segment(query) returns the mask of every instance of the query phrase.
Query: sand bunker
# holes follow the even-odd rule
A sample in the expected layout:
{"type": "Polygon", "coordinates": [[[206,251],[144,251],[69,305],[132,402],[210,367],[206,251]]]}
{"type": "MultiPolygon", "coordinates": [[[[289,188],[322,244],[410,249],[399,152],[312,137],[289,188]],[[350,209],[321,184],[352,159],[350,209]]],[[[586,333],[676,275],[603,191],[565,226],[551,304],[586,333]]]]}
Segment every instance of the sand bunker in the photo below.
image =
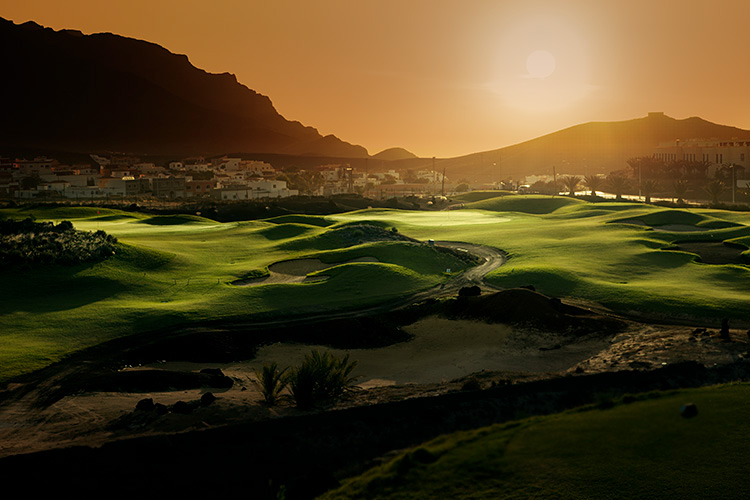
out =
{"type": "Polygon", "coordinates": [[[625,219],[615,222],[618,223],[636,225],[650,227],[655,231],[670,232],[702,232],[707,231],[711,228],[706,228],[688,224],[674,224],[654,225],[650,225],[639,219],[625,219]]]}
{"type": "Polygon", "coordinates": [[[697,254],[703,263],[710,264],[747,264],[741,254],[746,249],[736,246],[731,246],[718,242],[682,242],[677,244],[677,249],[683,251],[697,254]]]}
{"type": "Polygon", "coordinates": [[[343,262],[335,263],[325,263],[318,259],[298,259],[278,262],[269,266],[269,276],[244,280],[239,280],[232,282],[233,285],[240,286],[253,286],[269,284],[292,283],[312,282],[321,281],[328,279],[324,276],[307,276],[311,273],[324,270],[338,265],[359,262],[379,262],[378,258],[370,257],[362,257],[343,262]]]}
{"type": "MultiPolygon", "coordinates": [[[[326,349],[338,356],[349,355],[358,362],[355,374],[363,376],[358,385],[366,388],[391,385],[442,383],[482,370],[501,371],[540,372],[565,370],[599,352],[608,345],[608,339],[593,338],[577,339],[572,342],[560,335],[515,329],[507,325],[465,320],[451,320],[433,316],[421,320],[402,329],[415,336],[412,340],[377,349],[346,350],[326,349]]],[[[313,347],[307,345],[281,343],[262,347],[258,352],[256,359],[224,368],[233,371],[243,371],[249,374],[262,367],[264,362],[276,361],[283,365],[300,363],[313,347]]]]}

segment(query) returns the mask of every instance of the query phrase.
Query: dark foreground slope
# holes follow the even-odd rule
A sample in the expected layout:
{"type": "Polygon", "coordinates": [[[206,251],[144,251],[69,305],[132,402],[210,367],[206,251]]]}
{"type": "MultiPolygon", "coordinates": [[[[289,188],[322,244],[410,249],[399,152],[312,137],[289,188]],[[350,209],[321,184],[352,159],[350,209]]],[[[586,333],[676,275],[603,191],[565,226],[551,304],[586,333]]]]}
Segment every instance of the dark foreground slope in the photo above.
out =
{"type": "Polygon", "coordinates": [[[649,372],[632,371],[563,377],[478,391],[460,392],[436,397],[418,398],[392,403],[262,421],[173,435],[163,435],[112,442],[98,448],[74,447],[0,459],[3,475],[23,484],[27,492],[56,493],[69,492],[85,498],[100,495],[112,498],[183,496],[230,494],[254,498],[274,498],[283,484],[287,499],[311,498],[337,485],[340,479],[377,463],[376,459],[392,450],[413,446],[445,433],[476,428],[525,416],[551,413],[591,403],[599,403],[603,409],[621,394],[699,386],[728,380],[747,379],[750,375],[750,367],[745,361],[726,366],[708,369],[696,363],[675,365],[649,372]]]}

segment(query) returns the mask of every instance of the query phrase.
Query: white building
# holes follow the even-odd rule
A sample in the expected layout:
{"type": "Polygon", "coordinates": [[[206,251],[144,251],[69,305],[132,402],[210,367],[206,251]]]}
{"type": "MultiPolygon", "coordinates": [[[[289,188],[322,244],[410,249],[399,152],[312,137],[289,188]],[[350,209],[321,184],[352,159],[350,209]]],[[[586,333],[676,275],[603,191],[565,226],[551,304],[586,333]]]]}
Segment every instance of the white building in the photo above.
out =
{"type": "Polygon", "coordinates": [[[745,168],[737,173],[743,179],[750,178],[750,138],[745,139],[723,140],[692,139],[662,142],[654,151],[653,157],[667,162],[672,161],[687,161],[706,162],[710,163],[708,174],[713,175],[718,167],[722,166],[737,165],[745,168]]]}
{"type": "Polygon", "coordinates": [[[248,200],[266,198],[283,198],[298,195],[298,190],[288,190],[286,181],[274,180],[258,180],[248,182],[244,185],[227,186],[215,189],[213,192],[215,198],[223,200],[248,200]]]}

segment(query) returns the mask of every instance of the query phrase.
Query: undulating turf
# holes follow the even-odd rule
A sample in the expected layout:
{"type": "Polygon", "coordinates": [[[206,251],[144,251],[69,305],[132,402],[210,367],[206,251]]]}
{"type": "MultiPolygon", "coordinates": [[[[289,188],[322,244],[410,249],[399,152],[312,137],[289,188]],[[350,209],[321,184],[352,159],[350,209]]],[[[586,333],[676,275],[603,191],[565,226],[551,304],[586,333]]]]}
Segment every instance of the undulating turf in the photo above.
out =
{"type": "Polygon", "coordinates": [[[578,410],[443,436],[425,444],[401,453],[388,462],[347,481],[340,488],[320,497],[324,499],[376,499],[409,500],[441,498],[462,499],[502,498],[507,499],[642,499],[665,498],[715,499],[750,498],[750,477],[747,473],[747,451],[750,446],[750,384],[736,384],[688,390],[639,400],[607,409],[578,410]],[[698,416],[689,419],[681,417],[680,407],[689,401],[698,407],[698,416]]]}
{"type": "Polygon", "coordinates": [[[681,241],[726,241],[750,248],[750,214],[712,210],[668,209],[636,203],[590,203],[567,197],[502,195],[466,204],[464,209],[430,212],[371,209],[327,216],[286,216],[263,221],[220,223],[194,216],[157,216],[95,208],[33,208],[1,210],[0,217],[71,220],[77,229],[107,231],[122,242],[115,256],[97,264],[72,267],[48,266],[5,273],[0,291],[0,335],[5,347],[0,353],[0,379],[40,367],[78,349],[129,333],[188,322],[246,316],[269,317],[367,307],[435,286],[446,279],[445,270],[459,271],[466,266],[451,256],[397,238],[399,234],[414,238],[478,243],[502,249],[510,255],[507,263],[487,276],[487,281],[502,288],[533,284],[541,293],[598,302],[619,312],[713,324],[726,316],[733,327],[750,326],[750,269],[743,265],[713,265],[700,263],[695,254],[664,250],[681,241]],[[312,256],[334,265],[358,257],[376,257],[379,263],[347,264],[330,272],[327,282],[239,288],[228,283],[249,274],[262,275],[273,262],[312,256]]]}
{"type": "MultiPolygon", "coordinates": [[[[367,307],[392,301],[448,280],[446,268],[458,271],[467,266],[459,260],[425,245],[395,241],[377,241],[378,234],[363,242],[358,241],[358,227],[325,229],[322,218],[307,217],[224,224],[194,216],[149,216],[103,209],[44,208],[31,210],[4,210],[2,216],[17,218],[35,217],[39,220],[71,220],[78,230],[104,230],[120,239],[115,256],[95,264],[71,266],[42,266],[5,272],[0,290],[0,365],[0,380],[41,367],[72,352],[120,336],[188,322],[242,317],[269,318],[367,307]],[[333,265],[359,257],[374,257],[380,262],[343,264],[326,271],[326,282],[238,287],[229,283],[250,273],[262,275],[267,266],[277,261],[315,256],[333,265]]],[[[380,234],[390,238],[392,233],[379,227],[380,234]]]]}

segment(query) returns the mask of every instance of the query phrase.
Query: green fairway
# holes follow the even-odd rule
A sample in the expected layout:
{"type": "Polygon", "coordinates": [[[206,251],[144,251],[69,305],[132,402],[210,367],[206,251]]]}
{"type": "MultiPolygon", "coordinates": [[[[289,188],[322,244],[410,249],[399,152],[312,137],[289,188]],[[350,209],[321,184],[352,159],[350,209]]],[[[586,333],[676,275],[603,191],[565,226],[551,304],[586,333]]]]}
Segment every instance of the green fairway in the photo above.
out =
{"type": "Polygon", "coordinates": [[[321,497],[327,499],[427,499],[440,498],[463,499],[498,498],[516,499],[537,498],[572,499],[642,499],[665,498],[717,499],[750,497],[750,478],[746,471],[747,450],[750,445],[750,384],[739,384],[687,390],[639,400],[604,410],[573,411],[443,436],[414,449],[403,452],[388,462],[344,483],[342,487],[321,497]],[[689,402],[696,404],[699,415],[689,420],[680,416],[680,407],[689,402]]]}
{"type": "Polygon", "coordinates": [[[508,262],[488,275],[485,281],[504,288],[533,284],[542,293],[563,298],[571,297],[600,303],[618,312],[712,324],[727,316],[734,327],[749,325],[750,293],[748,265],[699,263],[694,253],[664,250],[681,241],[728,241],[743,248],[750,247],[750,214],[712,210],[676,210],[635,203],[589,203],[569,197],[513,196],[483,198],[458,210],[427,212],[371,209],[326,216],[285,216],[262,221],[221,223],[195,216],[157,216],[95,208],[38,208],[1,210],[0,217],[71,220],[78,230],[102,230],[120,239],[117,255],[99,263],[74,266],[42,266],[5,272],[0,290],[0,334],[5,348],[0,352],[0,379],[38,368],[76,350],[122,335],[189,322],[240,317],[263,318],[358,308],[385,303],[446,281],[446,268],[456,272],[466,268],[460,260],[424,245],[398,239],[402,235],[421,240],[431,239],[485,244],[508,252],[508,262]],[[374,257],[378,262],[344,264],[322,273],[331,278],[323,282],[239,287],[230,284],[234,279],[265,274],[268,265],[281,261],[312,256],[332,265],[363,257],[374,257]]]}
{"type": "MultiPolygon", "coordinates": [[[[405,241],[349,241],[336,229],[327,230],[323,218],[305,217],[222,224],[195,216],[149,216],[102,209],[56,209],[4,210],[2,216],[16,218],[35,217],[39,220],[71,220],[77,229],[91,231],[102,230],[120,239],[116,255],[99,263],[74,266],[45,266],[5,271],[0,292],[0,336],[4,345],[0,353],[0,379],[37,369],[72,352],[119,336],[190,322],[244,317],[262,319],[360,308],[392,301],[446,281],[445,269],[459,271],[467,265],[456,258],[429,247],[405,241]],[[250,287],[236,287],[229,283],[252,272],[260,273],[274,262],[311,256],[333,264],[360,257],[373,257],[380,262],[343,264],[315,274],[329,276],[326,281],[300,284],[279,284],[250,287]]],[[[343,232],[355,239],[359,229],[353,227],[343,232]]]]}

